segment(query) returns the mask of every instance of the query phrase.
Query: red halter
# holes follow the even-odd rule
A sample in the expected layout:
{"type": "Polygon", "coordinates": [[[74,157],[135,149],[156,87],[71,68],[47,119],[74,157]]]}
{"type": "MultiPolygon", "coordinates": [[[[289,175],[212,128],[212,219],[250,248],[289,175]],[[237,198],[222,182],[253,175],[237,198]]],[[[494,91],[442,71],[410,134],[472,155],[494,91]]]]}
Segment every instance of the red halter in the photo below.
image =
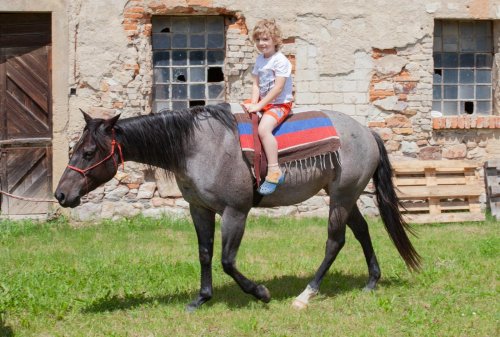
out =
{"type": "Polygon", "coordinates": [[[84,169],[81,169],[77,167],[69,165],[67,166],[68,168],[80,173],[81,174],[85,177],[87,187],[88,187],[87,180],[87,173],[91,170],[107,161],[108,159],[112,158],[116,169],[118,169],[118,166],[116,161],[114,157],[115,149],[115,144],[118,149],[122,167],[124,170],[124,161],[121,146],[115,139],[115,133],[113,128],[112,133],[111,150],[110,154],[100,161],[84,169]]]}

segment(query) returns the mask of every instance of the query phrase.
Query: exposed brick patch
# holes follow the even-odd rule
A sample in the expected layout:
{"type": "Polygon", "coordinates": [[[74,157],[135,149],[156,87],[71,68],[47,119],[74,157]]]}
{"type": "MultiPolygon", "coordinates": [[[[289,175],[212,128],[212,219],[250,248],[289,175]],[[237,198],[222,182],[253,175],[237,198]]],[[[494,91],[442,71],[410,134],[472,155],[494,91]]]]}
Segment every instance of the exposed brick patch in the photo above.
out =
{"type": "Polygon", "coordinates": [[[244,18],[239,12],[231,11],[221,7],[214,7],[212,0],[187,0],[185,6],[178,6],[178,2],[173,6],[169,7],[168,3],[158,1],[146,3],[140,0],[129,2],[123,13],[123,26],[126,33],[130,40],[132,40],[142,35],[147,37],[151,36],[151,16],[156,15],[185,14],[188,15],[224,15],[236,18],[236,21],[227,19],[226,26],[229,29],[238,29],[242,35],[248,35],[248,30],[244,18]]]}
{"type": "Polygon", "coordinates": [[[238,13],[237,12],[235,16],[236,20],[234,21],[235,20],[230,20],[230,18],[226,18],[226,22],[225,23],[228,29],[237,30],[243,35],[248,35],[248,28],[246,24],[245,19],[243,16],[238,13]]]}
{"type": "Polygon", "coordinates": [[[401,115],[395,115],[385,119],[386,126],[391,128],[395,127],[402,128],[407,128],[412,127],[411,121],[405,116],[401,115]]]}
{"type": "Polygon", "coordinates": [[[448,117],[440,117],[432,119],[432,127],[434,130],[451,129],[495,129],[500,128],[500,116],[450,116],[448,117]]]}
{"type": "Polygon", "coordinates": [[[197,6],[208,7],[212,7],[213,5],[213,1],[209,0],[186,0],[187,4],[190,6],[197,6]]]}
{"type": "Polygon", "coordinates": [[[385,121],[369,121],[368,123],[368,127],[372,128],[379,127],[385,127],[386,125],[385,121]]]}
{"type": "Polygon", "coordinates": [[[374,59],[377,59],[390,54],[395,55],[397,54],[397,50],[395,49],[383,49],[373,48],[372,54],[374,59]]]}
{"type": "Polygon", "coordinates": [[[389,78],[385,77],[381,78],[378,74],[374,74],[371,80],[369,91],[370,96],[369,98],[371,102],[392,96],[397,96],[399,101],[407,101],[408,94],[414,93],[419,79],[412,76],[408,70],[403,69],[400,73],[394,76],[389,78]],[[382,83],[380,82],[384,82],[392,84],[392,88],[383,87],[382,89],[377,88],[377,84],[382,83]]]}

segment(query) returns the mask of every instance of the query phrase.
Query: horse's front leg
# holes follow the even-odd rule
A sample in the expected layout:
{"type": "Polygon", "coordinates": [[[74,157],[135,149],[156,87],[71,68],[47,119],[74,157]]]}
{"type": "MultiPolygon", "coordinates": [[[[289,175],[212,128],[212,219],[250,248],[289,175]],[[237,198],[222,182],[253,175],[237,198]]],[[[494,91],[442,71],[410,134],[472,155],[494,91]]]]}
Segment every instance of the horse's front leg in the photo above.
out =
{"type": "Polygon", "coordinates": [[[198,206],[190,205],[190,211],[194,224],[197,233],[199,253],[199,259],[201,267],[201,282],[199,296],[189,304],[186,309],[189,311],[193,311],[209,300],[211,299],[213,291],[212,284],[212,263],[214,239],[215,217],[215,213],[212,211],[198,206]]]}
{"type": "Polygon", "coordinates": [[[270,293],[264,285],[259,285],[244,276],[236,267],[236,257],[244,232],[248,211],[244,212],[228,207],[224,211],[222,218],[222,262],[223,270],[234,279],[244,292],[254,295],[258,299],[266,303],[270,301],[271,297],[270,293]]]}

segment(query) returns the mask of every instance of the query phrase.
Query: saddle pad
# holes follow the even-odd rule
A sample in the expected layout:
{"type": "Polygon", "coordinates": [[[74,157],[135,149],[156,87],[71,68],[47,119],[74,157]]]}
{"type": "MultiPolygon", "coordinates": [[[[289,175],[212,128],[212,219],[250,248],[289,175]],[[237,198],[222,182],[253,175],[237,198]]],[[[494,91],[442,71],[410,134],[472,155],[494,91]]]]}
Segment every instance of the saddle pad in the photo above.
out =
{"type": "MultiPolygon", "coordinates": [[[[300,160],[317,156],[328,153],[336,152],[340,147],[340,139],[332,122],[324,112],[320,111],[308,111],[296,112],[292,110],[291,115],[279,126],[273,132],[278,144],[278,160],[280,164],[300,160]]],[[[252,124],[250,116],[245,113],[235,113],[234,115],[237,121],[241,148],[245,156],[250,163],[253,163],[254,151],[254,144],[252,124]]]]}

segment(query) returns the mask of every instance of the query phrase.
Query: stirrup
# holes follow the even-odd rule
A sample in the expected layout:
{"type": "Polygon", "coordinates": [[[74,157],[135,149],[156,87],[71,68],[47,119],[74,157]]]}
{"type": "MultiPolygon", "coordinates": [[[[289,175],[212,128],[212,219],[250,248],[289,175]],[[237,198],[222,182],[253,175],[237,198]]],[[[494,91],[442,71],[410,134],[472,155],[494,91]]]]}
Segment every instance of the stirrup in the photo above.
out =
{"type": "Polygon", "coordinates": [[[283,184],[285,179],[285,175],[283,172],[277,183],[271,182],[267,180],[264,181],[264,182],[257,190],[258,193],[265,196],[273,193],[279,185],[283,184]]]}

